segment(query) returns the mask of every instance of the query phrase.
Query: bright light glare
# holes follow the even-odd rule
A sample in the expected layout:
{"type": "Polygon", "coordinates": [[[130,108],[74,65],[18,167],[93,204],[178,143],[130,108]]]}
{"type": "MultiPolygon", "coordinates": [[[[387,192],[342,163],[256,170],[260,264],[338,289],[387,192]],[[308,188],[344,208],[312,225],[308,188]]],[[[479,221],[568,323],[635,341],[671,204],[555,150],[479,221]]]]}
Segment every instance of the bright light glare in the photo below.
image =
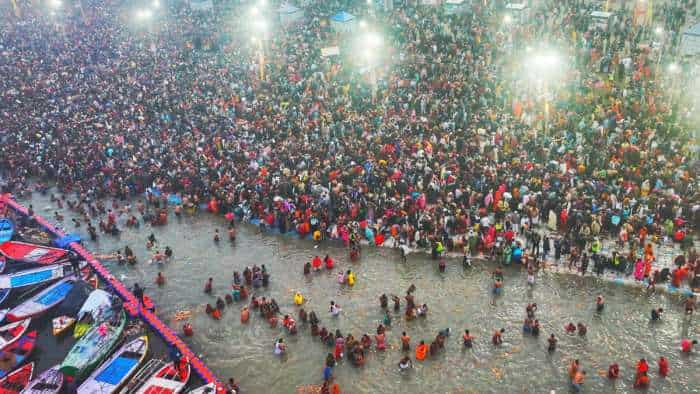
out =
{"type": "Polygon", "coordinates": [[[361,20],[359,23],[359,26],[363,29],[367,28],[367,22],[365,20],[361,20]]]}
{"type": "Polygon", "coordinates": [[[267,22],[263,19],[257,19],[253,21],[253,26],[256,32],[265,32],[267,29],[267,22]]]}
{"type": "Polygon", "coordinates": [[[382,43],[382,38],[379,34],[372,32],[365,34],[365,40],[364,40],[367,47],[373,49],[379,47],[382,43]]]}
{"type": "Polygon", "coordinates": [[[159,8],[160,6],[160,0],[153,0],[152,6],[155,8],[159,8]]]}
{"type": "Polygon", "coordinates": [[[668,67],[668,71],[672,73],[675,73],[679,71],[680,69],[679,65],[676,63],[671,63],[668,67]]]}
{"type": "Polygon", "coordinates": [[[58,8],[62,6],[62,1],[60,0],[49,0],[48,4],[53,8],[58,8]]]}
{"type": "Polygon", "coordinates": [[[664,31],[662,27],[658,26],[660,27],[656,27],[655,32],[658,35],[662,35],[664,31]]]}
{"type": "Polygon", "coordinates": [[[510,24],[512,21],[512,16],[510,15],[505,15],[503,20],[505,24],[510,24]]]}
{"type": "Polygon", "coordinates": [[[551,53],[541,53],[543,54],[538,54],[532,57],[531,64],[539,71],[543,71],[552,70],[558,66],[561,62],[560,58],[557,54],[551,53]]]}
{"type": "Polygon", "coordinates": [[[136,17],[141,20],[146,20],[151,18],[153,14],[153,12],[149,9],[141,9],[136,11],[136,17]]]}
{"type": "Polygon", "coordinates": [[[255,6],[250,9],[250,14],[254,16],[259,14],[259,10],[257,6],[256,8],[255,6]]]}

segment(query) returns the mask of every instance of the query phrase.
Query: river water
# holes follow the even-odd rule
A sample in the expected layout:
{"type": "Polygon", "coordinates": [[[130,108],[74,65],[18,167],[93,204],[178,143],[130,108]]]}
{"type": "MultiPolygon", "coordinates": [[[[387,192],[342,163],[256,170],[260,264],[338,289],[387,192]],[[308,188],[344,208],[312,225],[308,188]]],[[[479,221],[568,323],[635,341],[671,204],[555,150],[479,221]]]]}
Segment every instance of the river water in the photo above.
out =
{"type": "MultiPolygon", "coordinates": [[[[104,263],[130,287],[137,280],[155,300],[160,317],[179,332],[182,323],[174,320],[175,312],[190,309],[195,335],[187,340],[221,378],[236,377],[245,393],[294,393],[302,386],[321,383],[324,358],[331,350],[309,334],[308,327],[300,326],[299,335],[289,336],[282,328],[272,329],[255,312],[246,326],[239,322],[240,304],[227,307],[221,321],[214,321],[203,313],[204,305],[217,299],[202,292],[207,277],[214,277],[215,295],[223,296],[230,288],[233,270],[242,271],[246,265],[265,264],[271,273],[270,286],[257,294],[275,298],[283,311],[297,316],[292,293],[298,289],[308,299],[304,309],[317,311],[322,325],[358,337],[374,333],[383,316],[377,299],[382,293],[403,295],[410,284],[416,284],[416,302],[429,304],[428,318],[406,322],[398,313],[386,335],[390,346],[385,352],[370,351],[365,365],[357,369],[344,360],[333,372],[344,393],[452,393],[490,392],[531,393],[568,392],[567,364],[578,357],[587,373],[585,392],[633,392],[634,366],[641,356],[651,361],[651,392],[677,393],[700,392],[700,355],[681,355],[678,347],[682,337],[700,338],[699,317],[683,318],[679,296],[659,293],[649,296],[640,288],[618,285],[593,278],[540,272],[532,290],[526,284],[525,273],[515,268],[506,270],[504,294],[494,299],[489,293],[493,264],[479,263],[465,270],[457,260],[448,261],[446,273],[441,273],[427,255],[412,254],[404,264],[395,250],[364,247],[361,260],[352,264],[341,245],[328,243],[315,250],[312,243],[288,237],[260,234],[254,226],[240,225],[235,245],[226,241],[226,220],[207,214],[177,218],[171,215],[168,226],[124,231],[118,238],[102,234],[96,243],[88,240],[85,223],[77,230],[69,220],[75,215],[63,208],[65,230],[82,234],[86,246],[96,254],[108,254],[129,244],[140,260],[136,267],[120,266],[115,262],[104,263]],[[400,358],[399,337],[404,330],[412,337],[412,348],[423,338],[428,344],[442,328],[450,327],[453,333],[441,355],[424,362],[415,362],[413,371],[401,374],[396,366],[400,358]],[[147,262],[153,252],[146,249],[146,238],[153,231],[161,248],[169,245],[174,251],[174,260],[162,268],[147,262]],[[536,301],[542,329],[539,339],[522,333],[525,304],[536,301]],[[336,270],[303,276],[303,264],[315,255],[330,254],[336,261],[336,270]],[[563,326],[569,321],[586,323],[589,334],[584,338],[564,334],[563,326]],[[351,288],[336,283],[337,269],[356,271],[357,283],[351,288]],[[664,380],[657,375],[656,361],[661,354],[669,359],[672,373],[664,380]],[[623,378],[611,383],[603,374],[611,362],[619,362],[623,378]],[[461,333],[467,327],[478,338],[472,351],[461,347],[461,333]],[[273,342],[281,336],[288,342],[288,354],[282,358],[273,355],[273,342]],[[489,342],[494,329],[506,328],[503,346],[496,348],[489,342]],[[650,309],[662,306],[666,311],[660,324],[649,325],[650,309]],[[551,332],[560,339],[556,352],[548,355],[546,340],[551,332]],[[340,303],[344,312],[334,319],[327,312],[330,300],[340,303]],[[607,299],[603,313],[595,313],[594,299],[600,293],[607,299]],[[168,283],[159,289],[153,281],[159,269],[164,272],[168,283]],[[222,241],[216,245],[212,240],[215,227],[222,233],[222,241]]],[[[46,197],[35,193],[29,201],[38,213],[51,220],[56,209],[46,197]]]]}

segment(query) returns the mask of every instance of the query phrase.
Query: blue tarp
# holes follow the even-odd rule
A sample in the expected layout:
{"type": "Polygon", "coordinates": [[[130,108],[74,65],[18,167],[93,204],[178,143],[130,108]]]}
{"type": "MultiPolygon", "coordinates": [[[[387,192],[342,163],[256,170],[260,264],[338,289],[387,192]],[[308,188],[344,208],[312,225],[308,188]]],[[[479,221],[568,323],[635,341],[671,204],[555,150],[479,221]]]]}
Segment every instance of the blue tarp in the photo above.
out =
{"type": "Polygon", "coordinates": [[[70,244],[74,242],[79,243],[81,242],[81,239],[79,235],[70,233],[62,237],[55,239],[53,242],[54,245],[59,248],[66,249],[70,246],[70,244]]]}
{"type": "Polygon", "coordinates": [[[38,299],[37,298],[37,303],[44,305],[52,305],[60,300],[64,299],[73,286],[73,282],[68,281],[60,284],[43,295],[38,299]]]}
{"type": "Polygon", "coordinates": [[[122,357],[117,357],[102,371],[94,379],[99,382],[104,382],[113,385],[118,385],[140,360],[122,357]]]}
{"type": "Polygon", "coordinates": [[[331,21],[336,22],[340,22],[342,23],[352,21],[356,17],[344,11],[340,11],[332,17],[331,16],[331,21]]]}
{"type": "Polygon", "coordinates": [[[0,221],[0,242],[8,241],[12,238],[15,229],[14,224],[11,220],[3,217],[0,221]]]}
{"type": "Polygon", "coordinates": [[[175,194],[170,194],[168,197],[168,203],[174,205],[178,205],[182,204],[182,198],[179,196],[175,194]]]}

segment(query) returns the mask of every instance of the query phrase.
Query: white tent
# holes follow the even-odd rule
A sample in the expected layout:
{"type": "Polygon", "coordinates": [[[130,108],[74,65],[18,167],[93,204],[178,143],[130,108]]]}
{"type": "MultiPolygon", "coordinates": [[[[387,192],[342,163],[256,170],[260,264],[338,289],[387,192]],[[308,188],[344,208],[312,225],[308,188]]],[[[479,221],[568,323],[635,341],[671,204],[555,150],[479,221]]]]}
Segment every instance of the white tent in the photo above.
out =
{"type": "Polygon", "coordinates": [[[452,14],[457,14],[461,13],[466,12],[468,8],[468,3],[464,0],[444,0],[443,6],[445,13],[449,15],[452,14]]]}
{"type": "Polygon", "coordinates": [[[683,32],[681,40],[681,46],[680,51],[683,56],[697,55],[700,54],[700,24],[696,24],[683,32]]]}
{"type": "Polygon", "coordinates": [[[281,25],[289,25],[299,21],[303,18],[304,14],[303,10],[288,3],[286,3],[281,5],[277,11],[281,25]]]}
{"type": "Polygon", "coordinates": [[[336,31],[348,32],[354,30],[356,20],[355,16],[344,11],[341,11],[336,14],[330,18],[331,27],[336,31]]]}

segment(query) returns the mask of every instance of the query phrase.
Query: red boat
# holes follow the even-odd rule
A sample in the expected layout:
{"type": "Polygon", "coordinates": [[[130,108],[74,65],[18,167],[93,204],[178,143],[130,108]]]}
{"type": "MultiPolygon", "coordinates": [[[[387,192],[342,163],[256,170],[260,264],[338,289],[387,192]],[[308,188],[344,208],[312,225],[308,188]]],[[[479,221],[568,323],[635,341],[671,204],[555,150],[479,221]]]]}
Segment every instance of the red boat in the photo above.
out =
{"type": "Polygon", "coordinates": [[[0,377],[5,377],[11,371],[18,366],[22,364],[32,352],[35,346],[37,337],[37,331],[35,330],[23,336],[18,340],[6,347],[0,354],[0,377]]]}
{"type": "Polygon", "coordinates": [[[174,363],[169,363],[156,372],[152,377],[148,379],[142,387],[138,390],[137,394],[174,394],[181,393],[190,377],[191,369],[189,364],[184,365],[181,371],[174,363]]]}
{"type": "Polygon", "coordinates": [[[32,378],[34,367],[34,363],[32,362],[21,367],[12,372],[8,375],[0,380],[0,394],[18,394],[24,389],[32,378]]]}

